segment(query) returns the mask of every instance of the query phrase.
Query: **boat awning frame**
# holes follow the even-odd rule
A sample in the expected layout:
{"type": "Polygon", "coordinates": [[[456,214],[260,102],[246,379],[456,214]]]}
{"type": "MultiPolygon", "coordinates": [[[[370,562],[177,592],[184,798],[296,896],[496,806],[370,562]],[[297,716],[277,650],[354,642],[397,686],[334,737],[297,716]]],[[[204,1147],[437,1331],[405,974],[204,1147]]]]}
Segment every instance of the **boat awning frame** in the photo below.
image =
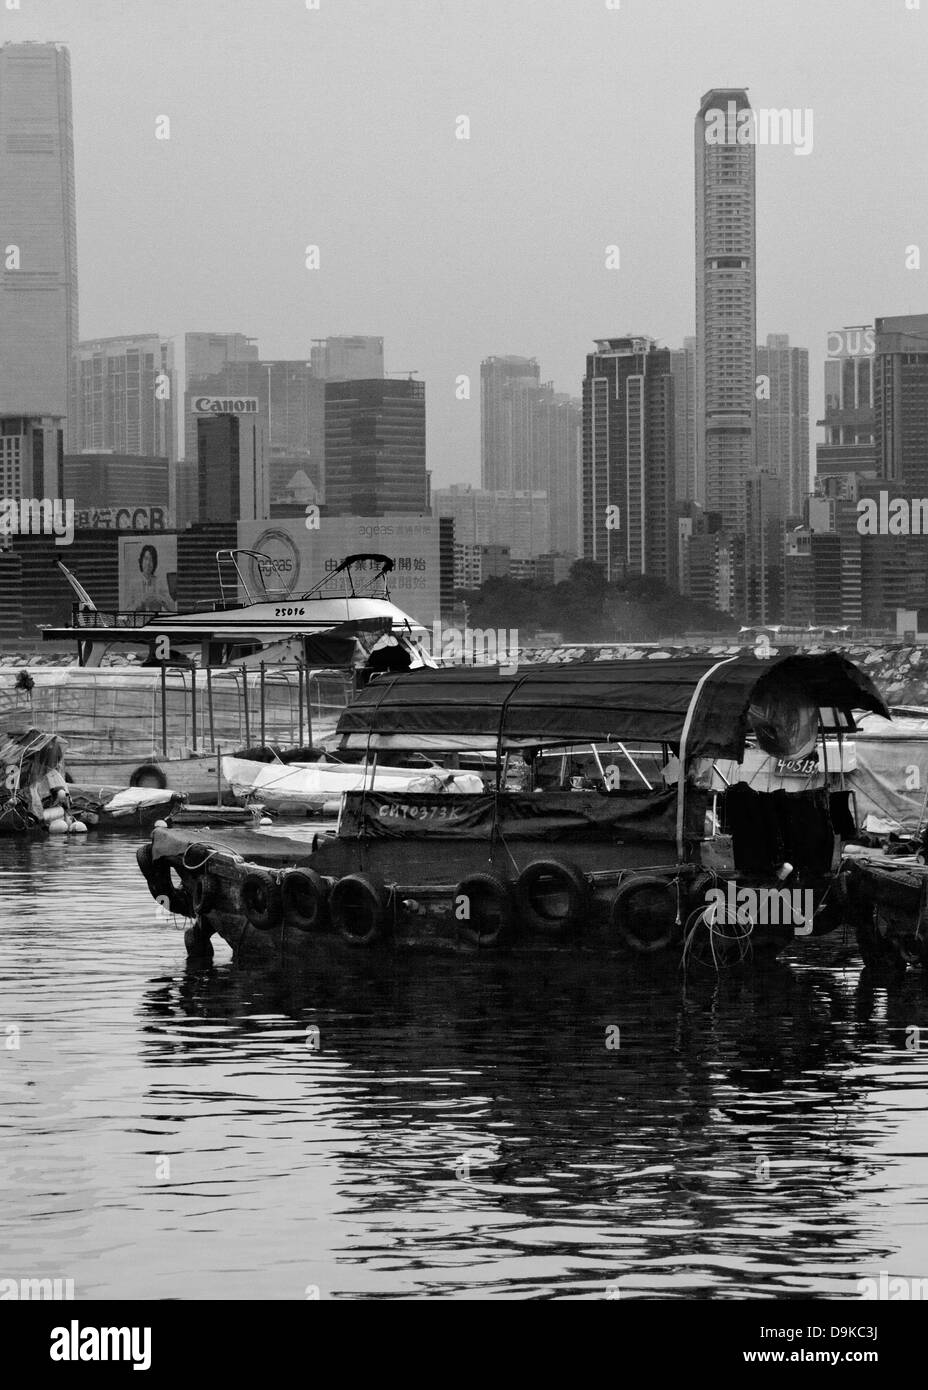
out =
{"type": "Polygon", "coordinates": [[[791,676],[823,713],[822,730],[854,731],[853,711],[867,710],[889,717],[889,710],[868,676],[839,652],[764,660],[748,655],[722,660],[710,656],[523,667],[518,673],[504,675],[495,667],[448,668],[375,678],[341,716],[337,730],[345,749],[484,750],[493,745],[499,750],[635,740],[679,747],[685,736],[685,757],[742,757],[748,733],[747,713],[757,686],[775,670],[791,676]]]}

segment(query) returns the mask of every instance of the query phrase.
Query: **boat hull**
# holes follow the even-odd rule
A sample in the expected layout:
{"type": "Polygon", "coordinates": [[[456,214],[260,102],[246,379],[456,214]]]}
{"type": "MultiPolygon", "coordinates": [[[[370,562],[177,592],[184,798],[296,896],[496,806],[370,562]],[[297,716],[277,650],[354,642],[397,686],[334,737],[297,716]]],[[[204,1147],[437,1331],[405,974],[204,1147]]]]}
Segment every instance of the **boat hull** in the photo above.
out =
{"type": "MultiPolygon", "coordinates": [[[[209,939],[216,934],[229,944],[238,963],[251,965],[298,957],[309,963],[322,952],[355,959],[366,954],[402,951],[518,956],[563,953],[597,956],[652,956],[663,959],[669,969],[678,969],[688,922],[705,908],[709,876],[697,865],[679,865],[673,843],[629,845],[578,843],[551,846],[531,841],[488,847],[484,841],[459,837],[442,847],[440,857],[430,842],[364,842],[328,835],[295,840],[243,831],[196,845],[191,834],[159,831],[153,836],[152,853],[176,874],[184,900],[172,905],[192,921],[187,944],[192,954],[210,953],[209,939]],[[273,882],[275,895],[289,874],[298,869],[314,871],[330,888],[350,876],[363,875],[366,881],[388,885],[388,907],[380,928],[372,935],[339,925],[325,911],[311,928],[284,907],[259,925],[246,897],[246,881],[256,877],[273,882]],[[587,886],[583,917],[547,923],[538,913],[523,915],[516,906],[518,876],[541,861],[555,860],[576,870],[587,886]],[[621,886],[637,882],[666,887],[666,912],[657,937],[632,943],[617,927],[612,907],[621,886]],[[498,930],[487,930],[461,910],[461,883],[474,883],[474,876],[497,879],[513,897],[515,909],[498,930]],[[196,909],[196,879],[205,878],[196,909]]],[[[754,928],[751,948],[776,951],[794,939],[792,924],[754,928]]],[[[159,884],[148,881],[155,897],[159,884]]]]}

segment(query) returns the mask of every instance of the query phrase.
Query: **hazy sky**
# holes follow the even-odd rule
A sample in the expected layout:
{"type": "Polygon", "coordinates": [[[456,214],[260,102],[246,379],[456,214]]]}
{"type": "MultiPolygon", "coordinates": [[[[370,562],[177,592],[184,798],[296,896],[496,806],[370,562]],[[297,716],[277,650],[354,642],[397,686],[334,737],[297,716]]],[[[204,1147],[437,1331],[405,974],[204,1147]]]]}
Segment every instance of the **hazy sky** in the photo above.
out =
{"type": "Polygon", "coordinates": [[[308,357],[311,338],[340,333],[383,334],[388,369],[417,369],[427,382],[430,466],[437,484],[479,480],[479,363],[488,354],[534,355],[558,389],[578,392],[591,339],[632,330],[674,346],[694,330],[693,121],[702,93],[716,85],[747,85],[754,106],[813,109],[814,148],[809,158],[784,148],[758,148],[758,331],[785,332],[812,352],[812,408],[819,410],[825,331],[883,314],[928,311],[928,2],[915,11],[898,0],[626,0],[614,11],[602,0],[322,0],[314,11],[302,0],[25,0],[11,13],[0,0],[1,38],[56,40],[70,45],[74,92],[81,338],[133,332],[240,331],[258,338],[263,356],[308,357]],[[905,249],[919,244],[925,269],[905,269],[905,249]],[[455,377],[471,376],[471,401],[455,400],[455,377]],[[604,268],[609,243],[621,247],[621,270],[604,268]],[[155,140],[156,117],[170,116],[171,140],[155,140]],[[305,269],[306,245],[320,246],[321,269],[305,269]],[[470,117],[470,141],[454,138],[459,115],[470,117]]]}

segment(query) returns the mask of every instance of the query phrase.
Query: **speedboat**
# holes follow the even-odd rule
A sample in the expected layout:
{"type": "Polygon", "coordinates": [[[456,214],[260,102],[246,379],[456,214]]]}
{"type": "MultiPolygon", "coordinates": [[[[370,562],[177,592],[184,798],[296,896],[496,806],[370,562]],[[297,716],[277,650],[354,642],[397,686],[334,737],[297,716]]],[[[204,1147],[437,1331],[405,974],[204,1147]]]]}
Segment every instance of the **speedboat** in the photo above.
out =
{"type": "Polygon", "coordinates": [[[387,580],[395,562],[380,553],[351,554],[306,593],[294,594],[279,582],[273,560],[263,552],[235,549],[216,552],[220,598],[206,607],[179,613],[98,610],[86,590],[62,563],[58,564],[77,595],[70,626],[42,628],[44,641],[77,640],[81,665],[99,665],[105,651],[112,643],[148,647],[150,664],[163,664],[177,654],[184,660],[183,648],[200,649],[202,666],[216,667],[256,657],[270,664],[294,659],[294,642],[300,659],[308,666],[344,667],[358,664],[385,641],[400,648],[394,669],[405,670],[435,665],[423,645],[428,630],[391,601],[387,580]]]}

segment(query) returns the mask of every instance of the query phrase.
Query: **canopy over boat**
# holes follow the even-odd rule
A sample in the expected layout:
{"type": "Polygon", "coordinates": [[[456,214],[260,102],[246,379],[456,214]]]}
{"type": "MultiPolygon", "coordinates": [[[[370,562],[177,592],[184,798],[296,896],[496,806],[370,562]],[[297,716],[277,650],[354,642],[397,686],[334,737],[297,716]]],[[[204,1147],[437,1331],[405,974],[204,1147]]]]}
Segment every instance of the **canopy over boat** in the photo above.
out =
{"type": "Polygon", "coordinates": [[[842,655],[833,652],[820,655],[793,655],[771,661],[744,655],[721,660],[706,656],[525,667],[513,675],[491,667],[450,668],[376,678],[342,714],[337,727],[344,748],[488,749],[639,740],[685,747],[685,755],[741,758],[748,734],[753,732],[766,749],[791,757],[799,746],[790,743],[788,724],[799,725],[799,710],[815,715],[816,731],[854,730],[853,711],[869,711],[889,717],[888,708],[868,676],[842,655]]]}

